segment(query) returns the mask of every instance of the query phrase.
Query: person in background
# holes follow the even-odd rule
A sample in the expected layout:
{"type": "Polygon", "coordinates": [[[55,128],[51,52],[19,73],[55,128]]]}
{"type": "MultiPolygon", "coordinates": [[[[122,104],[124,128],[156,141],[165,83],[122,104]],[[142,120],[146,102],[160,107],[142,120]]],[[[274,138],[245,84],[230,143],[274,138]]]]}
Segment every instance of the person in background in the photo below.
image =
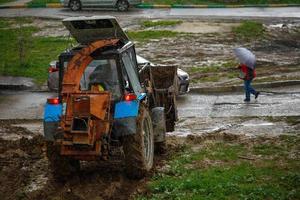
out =
{"type": "Polygon", "coordinates": [[[239,78],[243,80],[244,80],[244,87],[246,99],[245,97],[244,101],[246,102],[250,102],[250,96],[252,93],[255,97],[256,100],[261,92],[256,91],[251,85],[252,80],[256,77],[256,72],[254,67],[253,69],[248,67],[244,64],[240,64],[238,67],[238,68],[240,71],[240,73],[239,78]]]}

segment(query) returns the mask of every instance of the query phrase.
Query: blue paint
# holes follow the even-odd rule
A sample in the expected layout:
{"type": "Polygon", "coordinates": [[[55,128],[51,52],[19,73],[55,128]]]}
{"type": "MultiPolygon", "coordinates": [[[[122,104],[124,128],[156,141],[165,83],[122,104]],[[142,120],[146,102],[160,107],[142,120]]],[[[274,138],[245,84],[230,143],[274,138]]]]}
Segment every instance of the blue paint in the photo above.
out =
{"type": "Polygon", "coordinates": [[[138,97],[137,99],[140,101],[146,97],[146,93],[141,93],[138,97]]]}
{"type": "Polygon", "coordinates": [[[138,116],[139,105],[139,101],[137,100],[133,100],[135,101],[123,101],[116,103],[115,107],[114,118],[116,119],[130,117],[134,117],[138,116]]]}
{"type": "Polygon", "coordinates": [[[60,118],[62,114],[62,106],[61,104],[55,105],[46,103],[48,104],[45,105],[44,114],[44,121],[47,122],[56,122],[60,121],[60,118]]]}

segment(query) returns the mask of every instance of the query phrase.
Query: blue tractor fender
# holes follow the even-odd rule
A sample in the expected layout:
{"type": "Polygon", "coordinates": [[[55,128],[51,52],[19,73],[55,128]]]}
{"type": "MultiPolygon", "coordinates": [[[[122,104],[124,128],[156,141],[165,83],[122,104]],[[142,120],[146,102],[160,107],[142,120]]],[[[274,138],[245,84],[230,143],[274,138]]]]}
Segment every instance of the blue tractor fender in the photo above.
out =
{"type": "Polygon", "coordinates": [[[44,117],[43,121],[44,127],[44,136],[46,141],[54,141],[54,136],[56,132],[61,118],[62,112],[62,106],[61,104],[57,104],[53,105],[53,104],[46,103],[45,107],[44,108],[44,117]]]}
{"type": "Polygon", "coordinates": [[[140,102],[141,101],[146,97],[146,93],[141,93],[137,98],[136,100],[128,101],[122,101],[115,104],[114,116],[112,117],[114,118],[113,131],[115,137],[119,137],[122,136],[135,134],[137,131],[137,127],[136,120],[138,116],[139,112],[140,102]]]}

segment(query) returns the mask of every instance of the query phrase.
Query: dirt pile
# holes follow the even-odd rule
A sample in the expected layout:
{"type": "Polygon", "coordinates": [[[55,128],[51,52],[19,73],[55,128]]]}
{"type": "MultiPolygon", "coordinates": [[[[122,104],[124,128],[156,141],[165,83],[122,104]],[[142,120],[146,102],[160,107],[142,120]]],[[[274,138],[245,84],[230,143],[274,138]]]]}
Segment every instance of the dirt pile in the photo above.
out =
{"type": "MultiPolygon", "coordinates": [[[[1,199],[28,199],[27,193],[38,189],[44,185],[45,176],[47,172],[47,161],[43,155],[44,148],[42,136],[34,136],[30,139],[23,137],[21,139],[13,140],[8,140],[0,139],[0,182],[2,183],[0,189],[1,199]]],[[[24,129],[24,135],[26,135],[26,131],[24,129]]],[[[13,127],[12,131],[16,129],[13,127]]]]}

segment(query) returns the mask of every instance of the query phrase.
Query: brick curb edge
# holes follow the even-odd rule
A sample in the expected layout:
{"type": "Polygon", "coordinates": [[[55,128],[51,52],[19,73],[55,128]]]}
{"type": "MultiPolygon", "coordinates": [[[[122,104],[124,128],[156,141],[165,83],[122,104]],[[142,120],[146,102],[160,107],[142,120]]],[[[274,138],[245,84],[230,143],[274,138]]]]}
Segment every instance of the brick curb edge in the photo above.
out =
{"type": "MultiPolygon", "coordinates": [[[[261,8],[274,7],[300,7],[300,4],[257,4],[237,5],[228,5],[218,4],[198,5],[192,5],[172,4],[140,4],[134,7],[137,7],[135,8],[150,9],[171,8],[240,8],[257,7],[261,8]]],[[[63,8],[63,5],[59,3],[29,3],[27,4],[22,4],[14,5],[10,6],[0,5],[0,9],[7,9],[28,8],[63,8]]]]}

